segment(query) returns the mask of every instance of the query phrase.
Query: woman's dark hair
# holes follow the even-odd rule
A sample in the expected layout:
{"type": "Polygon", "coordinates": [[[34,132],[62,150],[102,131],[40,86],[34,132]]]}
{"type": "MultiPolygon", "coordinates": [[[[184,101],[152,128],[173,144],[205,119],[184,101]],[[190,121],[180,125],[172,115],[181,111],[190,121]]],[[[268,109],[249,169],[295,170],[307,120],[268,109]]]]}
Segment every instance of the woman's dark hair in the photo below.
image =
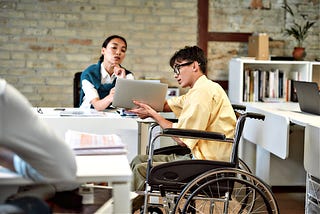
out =
{"type": "Polygon", "coordinates": [[[186,46],[185,48],[181,49],[174,54],[171,58],[169,64],[170,62],[170,67],[171,65],[172,69],[176,61],[184,61],[182,60],[196,61],[198,62],[201,69],[204,74],[206,72],[207,64],[207,60],[204,53],[202,49],[197,46],[186,46]]]}
{"type": "MultiPolygon", "coordinates": [[[[106,48],[110,41],[116,38],[118,38],[122,40],[125,44],[126,48],[127,47],[127,43],[125,38],[121,36],[117,35],[113,35],[108,37],[107,37],[104,42],[103,41],[102,47],[106,48]]],[[[103,62],[104,58],[103,54],[102,56],[101,54],[99,61],[102,62],[103,62]]]]}

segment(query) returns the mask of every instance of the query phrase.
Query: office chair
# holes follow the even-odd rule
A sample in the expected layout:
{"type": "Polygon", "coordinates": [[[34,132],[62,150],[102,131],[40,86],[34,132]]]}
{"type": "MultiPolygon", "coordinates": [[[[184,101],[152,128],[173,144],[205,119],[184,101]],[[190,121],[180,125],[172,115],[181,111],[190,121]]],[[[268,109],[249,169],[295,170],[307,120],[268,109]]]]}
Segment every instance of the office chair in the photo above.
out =
{"type": "Polygon", "coordinates": [[[82,72],[77,72],[74,74],[73,83],[73,106],[76,108],[80,106],[80,99],[81,83],[81,76],[82,72]]]}
{"type": "Polygon", "coordinates": [[[145,191],[141,194],[145,195],[143,213],[153,212],[154,213],[162,213],[162,209],[167,213],[250,213],[278,213],[279,211],[277,203],[269,186],[260,179],[255,176],[249,171],[241,168],[238,156],[238,148],[245,122],[247,118],[258,119],[263,120],[265,115],[243,112],[238,115],[234,138],[227,138],[224,134],[213,132],[171,128],[165,129],[159,132],[154,138],[150,139],[148,147],[149,153],[145,191]],[[232,143],[232,153],[229,162],[205,160],[188,160],[176,161],[153,166],[152,157],[154,154],[154,144],[158,138],[164,136],[183,138],[197,138],[232,143]],[[149,198],[152,196],[162,198],[162,204],[151,203],[149,198]]]}

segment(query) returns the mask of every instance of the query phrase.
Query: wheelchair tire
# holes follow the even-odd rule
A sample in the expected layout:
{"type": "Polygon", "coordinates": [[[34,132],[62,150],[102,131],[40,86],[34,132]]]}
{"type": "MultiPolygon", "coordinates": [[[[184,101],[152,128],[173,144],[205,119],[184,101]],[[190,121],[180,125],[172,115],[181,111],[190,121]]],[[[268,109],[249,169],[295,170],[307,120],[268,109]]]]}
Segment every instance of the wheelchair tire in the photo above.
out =
{"type": "Polygon", "coordinates": [[[173,213],[219,213],[259,213],[278,214],[279,212],[278,206],[273,194],[268,186],[261,180],[250,173],[243,170],[228,168],[222,168],[209,171],[201,175],[196,178],[186,186],[179,196],[174,208],[173,213]]]}
{"type": "MultiPolygon", "coordinates": [[[[146,213],[151,214],[163,214],[163,211],[158,207],[148,207],[148,212],[146,213]]],[[[143,209],[141,209],[140,214],[144,214],[143,211],[144,213],[143,209]]]]}

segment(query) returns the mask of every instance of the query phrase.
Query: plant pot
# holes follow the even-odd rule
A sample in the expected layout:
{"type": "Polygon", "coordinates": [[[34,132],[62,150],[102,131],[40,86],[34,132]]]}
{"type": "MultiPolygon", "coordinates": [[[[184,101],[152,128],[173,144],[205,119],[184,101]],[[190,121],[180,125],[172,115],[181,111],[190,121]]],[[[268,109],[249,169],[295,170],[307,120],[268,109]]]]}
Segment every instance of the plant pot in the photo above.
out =
{"type": "Polygon", "coordinates": [[[301,47],[295,47],[292,53],[294,59],[300,61],[304,60],[304,59],[306,55],[305,48],[301,47]]]}

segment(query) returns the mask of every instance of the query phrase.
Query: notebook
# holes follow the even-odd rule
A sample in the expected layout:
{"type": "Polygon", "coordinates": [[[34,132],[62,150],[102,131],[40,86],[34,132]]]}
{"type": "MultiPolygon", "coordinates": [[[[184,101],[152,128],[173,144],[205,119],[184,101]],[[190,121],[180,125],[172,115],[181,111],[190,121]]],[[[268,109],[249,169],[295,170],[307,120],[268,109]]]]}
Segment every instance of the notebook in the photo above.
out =
{"type": "Polygon", "coordinates": [[[293,81],[293,85],[297,94],[298,101],[301,111],[314,114],[320,115],[320,97],[318,85],[316,82],[315,82],[293,81]]]}
{"type": "Polygon", "coordinates": [[[168,87],[168,85],[163,83],[144,80],[134,80],[121,78],[117,78],[115,88],[115,93],[113,99],[112,106],[122,108],[130,109],[135,107],[134,103],[131,101],[135,100],[140,101],[149,105],[156,111],[162,111],[166,96],[168,87]]]}

